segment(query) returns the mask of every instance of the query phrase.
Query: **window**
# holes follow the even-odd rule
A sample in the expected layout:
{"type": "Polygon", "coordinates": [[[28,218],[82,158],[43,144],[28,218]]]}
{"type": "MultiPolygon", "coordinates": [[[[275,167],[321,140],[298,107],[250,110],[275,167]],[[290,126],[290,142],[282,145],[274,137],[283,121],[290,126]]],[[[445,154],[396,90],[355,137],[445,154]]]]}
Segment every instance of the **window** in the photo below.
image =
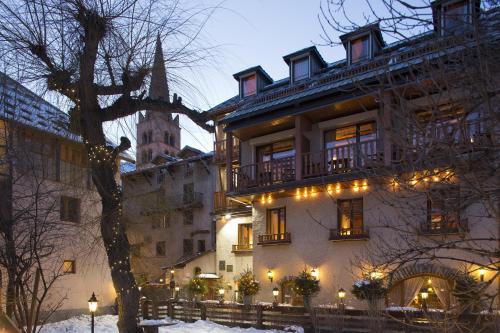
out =
{"type": "Polygon", "coordinates": [[[226,272],[233,272],[233,265],[227,265],[226,268],[226,272]]]}
{"type": "Polygon", "coordinates": [[[305,57],[300,59],[292,61],[292,68],[293,74],[292,72],[293,81],[298,81],[304,79],[309,78],[309,70],[310,72],[309,65],[309,57],[305,57]]]}
{"type": "Polygon", "coordinates": [[[219,271],[224,271],[226,268],[226,262],[224,260],[220,260],[219,263],[219,271]]]}
{"type": "Polygon", "coordinates": [[[243,97],[245,97],[250,96],[256,94],[257,90],[257,84],[256,75],[254,74],[247,77],[241,79],[242,98],[243,97]]]}
{"type": "Polygon", "coordinates": [[[442,28],[445,33],[453,32],[465,26],[469,21],[468,1],[459,1],[443,6],[443,24],[442,28]]]}
{"type": "Polygon", "coordinates": [[[170,145],[174,147],[175,147],[176,141],[175,137],[172,133],[172,135],[170,135],[170,145]]]}
{"type": "Polygon", "coordinates": [[[62,196],[60,200],[60,219],[63,221],[76,222],[80,222],[80,199],[70,197],[62,196]]]}
{"type": "Polygon", "coordinates": [[[165,131],[164,134],[164,143],[166,144],[170,144],[170,136],[169,132],[165,131]]]}
{"type": "Polygon", "coordinates": [[[75,260],[64,260],[63,265],[63,273],[66,274],[74,274],[76,273],[76,269],[75,260]]]}
{"type": "Polygon", "coordinates": [[[148,144],[152,142],[153,138],[153,134],[151,130],[147,132],[144,132],[143,135],[143,144],[148,144]]]}
{"type": "Polygon", "coordinates": [[[350,41],[350,64],[354,64],[369,58],[370,54],[369,47],[369,36],[366,36],[350,41]]]}
{"type": "Polygon", "coordinates": [[[169,227],[169,217],[168,215],[164,215],[162,216],[153,220],[151,225],[152,229],[165,229],[169,227]]]}
{"type": "Polygon", "coordinates": [[[193,240],[191,239],[184,239],[183,242],[183,254],[185,255],[189,255],[193,254],[193,240]]]}
{"type": "Polygon", "coordinates": [[[156,243],[156,256],[165,256],[166,254],[166,242],[164,241],[160,241],[156,243]]]}
{"type": "Polygon", "coordinates": [[[244,224],[238,224],[238,245],[249,245],[253,244],[252,224],[250,223],[246,223],[244,224]]]}
{"type": "Polygon", "coordinates": [[[271,162],[269,161],[274,160],[291,157],[295,156],[294,141],[293,139],[289,139],[258,147],[257,148],[257,160],[260,162],[271,162]]]}
{"type": "Polygon", "coordinates": [[[427,230],[432,231],[449,230],[458,228],[459,223],[460,201],[459,186],[448,186],[437,189],[431,189],[429,192],[427,202],[427,230]]]}
{"type": "Polygon", "coordinates": [[[148,149],[147,154],[147,160],[148,162],[152,161],[153,157],[152,158],[153,154],[152,149],[148,149]]]}
{"type": "Polygon", "coordinates": [[[280,208],[270,209],[267,212],[267,221],[266,230],[267,234],[284,234],[286,231],[286,219],[285,206],[280,208]]]}
{"type": "Polygon", "coordinates": [[[198,252],[201,253],[205,252],[206,251],[206,247],[205,240],[199,240],[197,241],[198,245],[198,252]]]}
{"type": "Polygon", "coordinates": [[[147,158],[148,160],[148,154],[146,150],[145,150],[143,151],[142,151],[141,155],[141,159],[142,163],[146,163],[148,162],[147,158]]]}
{"type": "Polygon", "coordinates": [[[184,225],[192,225],[193,223],[194,216],[193,215],[193,211],[191,210],[185,210],[183,213],[183,221],[184,225]]]}
{"type": "Polygon", "coordinates": [[[338,221],[339,235],[344,236],[362,234],[364,229],[363,224],[363,201],[361,197],[356,199],[342,200],[338,200],[338,221]]]}
{"type": "Polygon", "coordinates": [[[183,203],[186,204],[192,203],[194,200],[194,183],[188,183],[183,185],[183,203]]]}
{"type": "Polygon", "coordinates": [[[191,163],[187,163],[185,164],[184,177],[191,177],[193,174],[194,170],[193,169],[193,165],[192,167],[191,163]]]}

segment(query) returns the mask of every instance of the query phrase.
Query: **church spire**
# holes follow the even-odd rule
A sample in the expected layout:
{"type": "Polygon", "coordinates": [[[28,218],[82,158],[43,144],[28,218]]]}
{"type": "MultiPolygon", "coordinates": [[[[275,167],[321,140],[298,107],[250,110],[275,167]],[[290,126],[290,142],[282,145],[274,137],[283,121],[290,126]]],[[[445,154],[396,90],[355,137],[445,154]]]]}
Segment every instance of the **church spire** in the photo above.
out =
{"type": "Polygon", "coordinates": [[[158,99],[166,101],[169,101],[169,91],[166,73],[165,63],[162,48],[161,40],[159,34],[158,34],[156,42],[154,61],[152,69],[151,81],[149,91],[149,96],[153,99],[158,99]]]}

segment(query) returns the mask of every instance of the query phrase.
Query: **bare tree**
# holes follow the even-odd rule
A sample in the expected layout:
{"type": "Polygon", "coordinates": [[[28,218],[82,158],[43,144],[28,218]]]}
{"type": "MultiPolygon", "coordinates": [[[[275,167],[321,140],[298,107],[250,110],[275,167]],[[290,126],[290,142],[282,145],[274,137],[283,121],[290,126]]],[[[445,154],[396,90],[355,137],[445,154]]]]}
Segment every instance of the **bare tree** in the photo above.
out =
{"type": "MultiPolygon", "coordinates": [[[[498,85],[500,41],[495,33],[500,28],[499,11],[495,7],[498,1],[482,1],[481,10],[473,4],[471,18],[457,16],[456,21],[463,24],[459,30],[449,30],[441,25],[439,15],[433,14],[431,1],[363,1],[363,19],[349,17],[348,8],[355,4],[360,9],[360,3],[346,0],[327,0],[322,3],[319,17],[323,30],[323,41],[330,45],[339,44],[333,37],[354,31],[361,27],[375,22],[380,29],[394,43],[378,51],[372,60],[354,66],[358,72],[372,72],[362,80],[352,76],[355,87],[372,98],[381,110],[378,123],[379,145],[377,155],[362,154],[363,165],[370,169],[364,176],[370,178],[374,195],[390,213],[381,215],[374,231],[379,235],[371,247],[356,260],[356,265],[366,270],[367,276],[376,269],[389,273],[389,282],[403,267],[416,264],[440,263],[463,267],[465,275],[476,275],[480,268],[488,270],[488,277],[475,291],[481,296],[472,300],[477,303],[486,302],[491,307],[498,295],[499,263],[500,208],[499,201],[499,130],[498,85]]],[[[458,311],[465,311],[471,305],[463,305],[458,311]]]]}
{"type": "Polygon", "coordinates": [[[212,131],[212,126],[207,124],[206,114],[184,106],[178,96],[153,99],[147,96],[144,90],[150,72],[155,41],[158,35],[162,38],[170,36],[184,42],[171,56],[179,65],[198,59],[204,53],[192,47],[204,22],[195,18],[201,15],[206,18],[210,12],[198,11],[181,11],[178,1],[129,0],[48,0],[42,1],[11,0],[0,3],[0,40],[8,53],[4,53],[5,60],[23,64],[31,79],[44,84],[48,89],[65,97],[70,103],[71,128],[81,134],[86,146],[92,173],[92,179],[102,200],[101,232],[107,253],[113,281],[118,297],[119,320],[118,325],[120,332],[137,332],[138,290],[130,270],[129,245],[121,216],[122,192],[115,179],[117,155],[131,146],[129,139],[122,137],[119,147],[110,147],[106,142],[103,123],[116,120],[146,110],[184,114],[208,131],[212,131]]]}

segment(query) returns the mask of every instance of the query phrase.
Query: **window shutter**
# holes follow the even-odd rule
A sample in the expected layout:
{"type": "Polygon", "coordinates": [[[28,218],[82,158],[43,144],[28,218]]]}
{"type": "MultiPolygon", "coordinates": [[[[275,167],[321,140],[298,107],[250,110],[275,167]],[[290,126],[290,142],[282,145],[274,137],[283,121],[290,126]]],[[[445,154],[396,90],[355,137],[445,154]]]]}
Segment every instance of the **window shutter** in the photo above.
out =
{"type": "Polygon", "coordinates": [[[353,199],[352,202],[352,215],[351,228],[358,230],[362,230],[363,228],[363,200],[361,199],[353,199]]]}

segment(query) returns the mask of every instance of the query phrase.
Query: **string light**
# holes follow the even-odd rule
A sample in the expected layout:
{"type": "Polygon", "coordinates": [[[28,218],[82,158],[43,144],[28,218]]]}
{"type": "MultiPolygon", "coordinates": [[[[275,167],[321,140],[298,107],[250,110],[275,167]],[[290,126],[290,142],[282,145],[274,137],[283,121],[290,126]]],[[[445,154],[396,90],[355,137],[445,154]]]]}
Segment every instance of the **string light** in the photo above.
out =
{"type": "Polygon", "coordinates": [[[337,194],[341,192],[341,188],[340,183],[337,183],[336,188],[335,190],[337,194]]]}

